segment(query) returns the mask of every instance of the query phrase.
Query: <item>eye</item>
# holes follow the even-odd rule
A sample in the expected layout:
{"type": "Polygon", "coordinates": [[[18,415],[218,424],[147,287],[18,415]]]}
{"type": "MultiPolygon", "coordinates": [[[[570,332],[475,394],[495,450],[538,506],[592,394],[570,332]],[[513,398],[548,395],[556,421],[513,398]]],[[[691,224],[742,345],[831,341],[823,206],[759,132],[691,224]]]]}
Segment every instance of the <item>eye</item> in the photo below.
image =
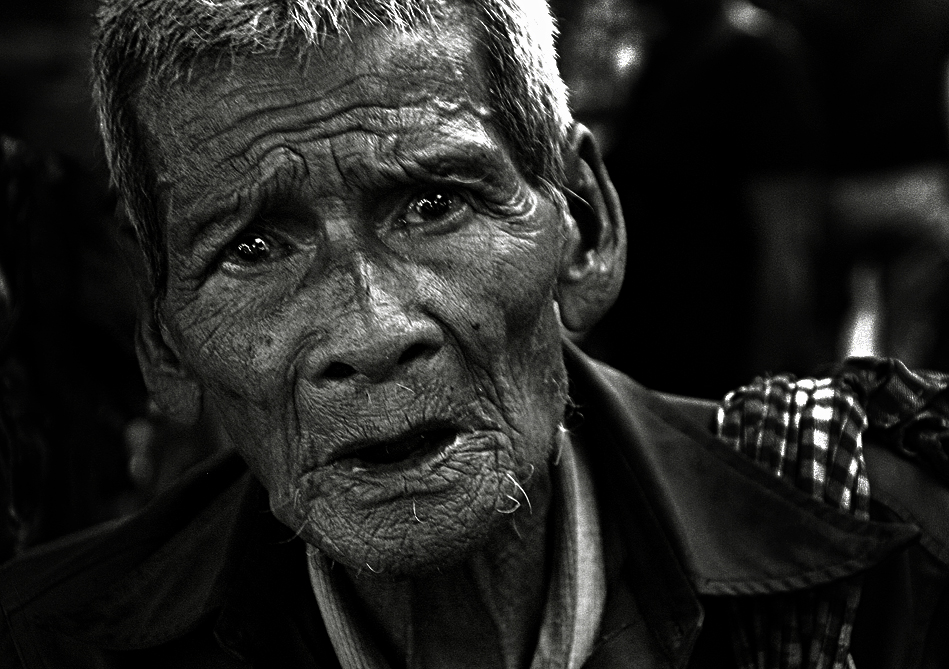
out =
{"type": "Polygon", "coordinates": [[[450,224],[455,222],[457,218],[468,207],[466,202],[458,193],[445,189],[434,189],[414,198],[408,205],[405,212],[399,220],[401,227],[423,227],[435,224],[450,224]]]}
{"type": "Polygon", "coordinates": [[[261,266],[279,259],[288,252],[284,245],[275,240],[271,235],[259,232],[247,231],[234,239],[224,250],[221,263],[234,269],[244,269],[261,266]]]}
{"type": "Polygon", "coordinates": [[[271,252],[270,243],[265,239],[258,235],[252,235],[237,241],[233,249],[234,255],[245,263],[256,263],[267,259],[271,252]]]}

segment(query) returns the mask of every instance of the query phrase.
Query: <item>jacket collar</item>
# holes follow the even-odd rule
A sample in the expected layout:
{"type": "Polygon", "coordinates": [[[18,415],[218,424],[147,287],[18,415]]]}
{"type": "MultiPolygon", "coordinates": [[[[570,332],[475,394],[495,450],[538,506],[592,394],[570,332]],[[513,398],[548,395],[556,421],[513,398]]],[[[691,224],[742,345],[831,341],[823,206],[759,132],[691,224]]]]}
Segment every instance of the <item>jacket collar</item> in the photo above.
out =
{"type": "Polygon", "coordinates": [[[565,348],[573,398],[577,400],[575,427],[594,462],[594,476],[609,492],[601,502],[617,522],[626,561],[624,572],[637,607],[658,642],[666,663],[657,666],[683,666],[702,624],[701,596],[776,594],[813,587],[866,570],[914,539],[918,530],[903,524],[859,521],[849,515],[823,505],[739,455],[712,435],[716,403],[666,396],[651,392],[618,372],[589,358],[568,343],[565,348]]]}
{"type": "MultiPolygon", "coordinates": [[[[600,502],[616,523],[622,577],[628,582],[633,602],[664,657],[656,666],[683,666],[702,624],[700,596],[774,594],[816,586],[867,569],[916,537],[915,529],[904,525],[861,521],[820,504],[737,455],[713,437],[707,427],[714,414],[714,404],[658,396],[614,370],[592,360],[567,343],[566,355],[578,425],[571,426],[588,449],[597,485],[606,491],[600,502]]],[[[276,637],[289,654],[332,653],[307,581],[304,544],[270,514],[264,489],[230,456],[183,484],[167,503],[128,522],[125,532],[140,542],[143,537],[157,547],[102,596],[63,617],[69,634],[114,649],[147,648],[175,639],[203,624],[213,625],[216,637],[235,654],[250,656],[261,643],[273,648],[276,637]],[[210,488],[223,492],[191,510],[185,501],[210,488]],[[154,537],[153,526],[172,528],[154,537]]]]}

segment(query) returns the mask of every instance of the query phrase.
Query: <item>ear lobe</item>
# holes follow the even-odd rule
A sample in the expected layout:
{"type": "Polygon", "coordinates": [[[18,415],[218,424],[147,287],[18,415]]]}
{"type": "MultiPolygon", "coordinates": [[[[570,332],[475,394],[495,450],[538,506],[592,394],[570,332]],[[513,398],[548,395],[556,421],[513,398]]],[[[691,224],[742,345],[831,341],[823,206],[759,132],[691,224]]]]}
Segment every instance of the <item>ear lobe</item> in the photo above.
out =
{"type": "Polygon", "coordinates": [[[580,124],[575,124],[572,129],[565,159],[567,170],[567,197],[569,208],[565,229],[566,239],[562,255],[557,299],[563,325],[571,333],[582,336],[598,322],[613,304],[622,285],[626,258],[626,238],[625,225],[618,197],[607,173],[594,139],[589,130],[580,124]]]}
{"type": "Polygon", "coordinates": [[[159,326],[151,309],[144,308],[136,330],[136,351],[145,382],[152,398],[167,418],[173,422],[188,426],[196,424],[202,413],[202,396],[201,387],[185,368],[172,348],[167,344],[159,326]]]}

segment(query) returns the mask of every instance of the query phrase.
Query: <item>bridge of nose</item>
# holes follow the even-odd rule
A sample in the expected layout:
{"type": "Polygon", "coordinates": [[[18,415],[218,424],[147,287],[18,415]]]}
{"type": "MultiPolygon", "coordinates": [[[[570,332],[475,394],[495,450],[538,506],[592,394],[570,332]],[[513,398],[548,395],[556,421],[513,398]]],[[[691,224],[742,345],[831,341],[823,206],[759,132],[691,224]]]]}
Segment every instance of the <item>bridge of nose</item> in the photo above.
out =
{"type": "Polygon", "coordinates": [[[443,333],[436,323],[424,315],[415,302],[416,287],[410,279],[392,263],[375,258],[351,243],[345,243],[346,250],[340,249],[332,268],[325,279],[334,283],[335,300],[346,306],[337,310],[332,322],[326,324],[329,336],[323,339],[318,351],[314,351],[308,375],[310,379],[339,380],[360,374],[375,381],[387,377],[399,366],[433,354],[440,349],[444,341],[443,333]]]}

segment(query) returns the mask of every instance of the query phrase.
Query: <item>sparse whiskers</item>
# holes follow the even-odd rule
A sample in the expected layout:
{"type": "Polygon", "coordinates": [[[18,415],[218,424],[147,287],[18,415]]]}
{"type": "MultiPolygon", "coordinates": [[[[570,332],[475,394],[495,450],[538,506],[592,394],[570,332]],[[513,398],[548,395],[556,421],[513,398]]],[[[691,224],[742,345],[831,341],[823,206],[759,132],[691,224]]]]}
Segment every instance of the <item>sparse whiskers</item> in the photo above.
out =
{"type": "Polygon", "coordinates": [[[383,571],[380,569],[378,570],[374,568],[367,562],[366,561],[365,565],[372,573],[377,574],[381,573],[383,571]]]}
{"type": "MultiPolygon", "coordinates": [[[[505,471],[505,479],[511,482],[515,488],[514,494],[520,493],[527,505],[530,513],[534,513],[530,499],[522,485],[518,481],[512,471],[505,471]]],[[[504,508],[496,507],[496,511],[503,514],[514,514],[521,506],[521,501],[515,496],[506,492],[502,495],[512,503],[511,508],[504,508]]]]}
{"type": "Polygon", "coordinates": [[[558,466],[562,456],[564,445],[569,439],[569,432],[562,422],[557,427],[557,432],[555,438],[555,453],[553,461],[553,466],[558,466]]]}

